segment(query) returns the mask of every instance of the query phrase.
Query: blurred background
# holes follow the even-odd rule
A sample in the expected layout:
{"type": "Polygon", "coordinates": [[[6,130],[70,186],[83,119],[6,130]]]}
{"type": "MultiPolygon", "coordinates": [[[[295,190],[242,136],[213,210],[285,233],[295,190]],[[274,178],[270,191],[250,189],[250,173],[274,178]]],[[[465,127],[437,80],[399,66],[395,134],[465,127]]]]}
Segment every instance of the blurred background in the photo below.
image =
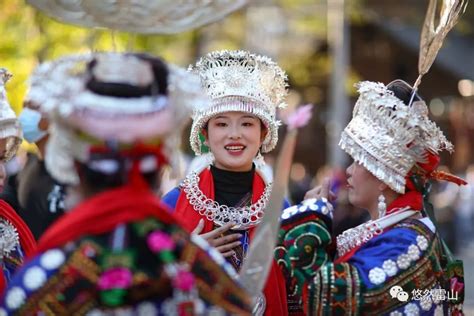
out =
{"type": "MultiPolygon", "coordinates": [[[[289,108],[300,104],[313,103],[315,112],[311,124],[300,133],[295,159],[291,174],[290,197],[294,203],[300,202],[306,191],[327,175],[331,177],[333,189],[339,193],[335,223],[335,234],[366,220],[366,212],[350,208],[345,197],[345,169],[350,162],[348,157],[337,146],[339,134],[350,118],[356,95],[353,84],[360,80],[380,81],[386,83],[398,78],[413,84],[417,76],[418,49],[420,32],[428,1],[398,0],[327,0],[253,0],[249,5],[218,22],[192,31],[174,35],[138,35],[101,29],[88,29],[62,24],[40,13],[20,0],[0,0],[0,66],[8,68],[14,76],[7,86],[8,97],[15,111],[19,113],[28,83],[28,76],[38,63],[64,54],[99,50],[142,51],[161,56],[168,61],[185,67],[209,51],[221,49],[244,49],[272,57],[288,72],[290,87],[289,108]]],[[[431,70],[423,79],[419,92],[429,107],[431,118],[435,120],[455,146],[455,153],[442,156],[443,168],[468,180],[471,184],[462,188],[443,183],[433,187],[432,196],[442,235],[455,253],[465,261],[466,284],[468,288],[466,300],[467,314],[474,313],[474,166],[474,67],[474,4],[471,3],[460,21],[447,38],[431,70]]],[[[185,133],[183,140],[185,153],[191,154],[185,133]]],[[[14,173],[19,167],[16,159],[8,169],[14,173]]],[[[26,150],[33,149],[25,143],[26,150]]],[[[273,156],[266,159],[271,163],[273,156]]]]}

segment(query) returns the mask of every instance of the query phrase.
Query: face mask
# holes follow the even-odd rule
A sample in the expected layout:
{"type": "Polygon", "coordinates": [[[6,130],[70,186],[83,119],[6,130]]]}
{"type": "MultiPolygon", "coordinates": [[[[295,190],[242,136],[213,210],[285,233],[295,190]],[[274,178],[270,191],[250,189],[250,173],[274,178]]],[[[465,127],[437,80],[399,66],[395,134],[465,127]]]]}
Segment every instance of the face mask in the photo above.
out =
{"type": "Polygon", "coordinates": [[[19,117],[19,120],[23,131],[24,139],[30,143],[34,143],[46,136],[47,132],[39,129],[39,123],[41,119],[41,113],[35,110],[28,108],[24,108],[22,112],[19,117]]]}

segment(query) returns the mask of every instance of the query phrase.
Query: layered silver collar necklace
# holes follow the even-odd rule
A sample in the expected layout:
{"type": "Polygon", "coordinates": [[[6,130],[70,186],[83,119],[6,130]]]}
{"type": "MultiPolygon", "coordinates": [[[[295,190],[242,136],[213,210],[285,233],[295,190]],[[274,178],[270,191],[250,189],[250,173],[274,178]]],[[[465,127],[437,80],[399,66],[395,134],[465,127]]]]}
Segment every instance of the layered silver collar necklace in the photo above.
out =
{"type": "Polygon", "coordinates": [[[267,203],[270,195],[272,183],[267,183],[261,197],[254,203],[248,206],[240,207],[230,207],[226,205],[221,205],[214,200],[208,197],[200,190],[199,185],[200,178],[197,172],[191,172],[183,181],[181,185],[180,185],[186,196],[189,202],[200,215],[205,216],[208,220],[213,221],[216,225],[221,226],[231,222],[235,222],[234,230],[245,230],[257,225],[262,220],[267,203]]]}

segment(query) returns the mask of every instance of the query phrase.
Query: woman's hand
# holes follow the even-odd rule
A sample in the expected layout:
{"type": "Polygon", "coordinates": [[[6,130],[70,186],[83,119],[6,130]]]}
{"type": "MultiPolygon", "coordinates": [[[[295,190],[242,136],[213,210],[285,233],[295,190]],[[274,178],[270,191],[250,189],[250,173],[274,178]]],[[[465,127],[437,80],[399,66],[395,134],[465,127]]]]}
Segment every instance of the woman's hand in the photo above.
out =
{"type": "Polygon", "coordinates": [[[330,190],[330,182],[329,178],[325,178],[322,184],[322,185],[316,187],[306,192],[304,199],[309,199],[314,198],[318,199],[323,198],[329,199],[327,200],[331,202],[336,199],[336,195],[331,191],[330,190]]]}
{"type": "Polygon", "coordinates": [[[238,233],[222,236],[222,234],[232,228],[236,223],[228,223],[225,225],[217,228],[207,233],[201,234],[204,227],[204,221],[202,218],[192,233],[200,235],[203,238],[212,246],[216,248],[224,257],[229,257],[235,254],[235,253],[232,249],[242,244],[239,239],[243,236],[238,233]]]}

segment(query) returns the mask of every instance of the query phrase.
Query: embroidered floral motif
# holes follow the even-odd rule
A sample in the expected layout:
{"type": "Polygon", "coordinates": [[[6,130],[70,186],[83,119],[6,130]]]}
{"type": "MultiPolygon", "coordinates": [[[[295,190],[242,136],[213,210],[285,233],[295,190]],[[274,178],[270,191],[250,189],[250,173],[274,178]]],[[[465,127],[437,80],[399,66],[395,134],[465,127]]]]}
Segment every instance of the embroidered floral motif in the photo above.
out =
{"type": "Polygon", "coordinates": [[[420,257],[420,251],[417,245],[410,245],[408,249],[408,255],[411,260],[414,261],[418,260],[420,257]]]}
{"type": "Polygon", "coordinates": [[[39,267],[35,266],[37,267],[32,267],[27,270],[24,275],[23,280],[25,287],[29,290],[35,290],[42,286],[46,281],[47,280],[47,276],[44,270],[39,267]]]}
{"type": "Polygon", "coordinates": [[[396,275],[398,271],[397,265],[393,260],[387,259],[389,260],[385,260],[382,266],[383,269],[387,275],[391,277],[392,276],[396,275]]]}
{"type": "Polygon", "coordinates": [[[177,288],[183,291],[190,291],[194,287],[195,281],[193,274],[188,271],[181,269],[180,268],[176,274],[173,280],[173,285],[177,288]]]}
{"type": "Polygon", "coordinates": [[[406,254],[401,254],[397,259],[397,264],[400,269],[407,269],[410,265],[411,261],[409,256],[406,254]]]}
{"type": "Polygon", "coordinates": [[[420,305],[423,311],[429,311],[432,307],[433,303],[431,297],[429,295],[425,295],[427,296],[422,297],[420,301],[420,305]]]}
{"type": "Polygon", "coordinates": [[[419,314],[419,310],[418,306],[414,303],[409,303],[405,306],[404,311],[406,315],[414,316],[418,316],[419,314]]]}
{"type": "Polygon", "coordinates": [[[123,289],[127,288],[131,285],[132,281],[132,274],[130,270],[126,268],[122,267],[113,268],[109,269],[102,274],[99,279],[98,285],[101,290],[118,289],[123,289]]]}
{"type": "Polygon", "coordinates": [[[64,254],[61,250],[57,249],[51,249],[53,250],[49,250],[42,255],[40,259],[40,265],[46,269],[48,270],[52,270],[58,268],[63,263],[65,259],[65,255],[64,254]]]}
{"type": "Polygon", "coordinates": [[[382,268],[376,267],[377,268],[372,268],[369,273],[369,278],[372,283],[376,285],[382,284],[386,279],[386,274],[382,268]]]}
{"type": "Polygon", "coordinates": [[[420,235],[419,237],[418,235],[416,239],[418,247],[423,251],[427,249],[428,247],[428,243],[427,239],[423,236],[420,235]]]}
{"type": "Polygon", "coordinates": [[[174,242],[169,235],[159,231],[155,231],[151,233],[150,233],[148,237],[147,238],[147,243],[149,247],[153,252],[157,252],[165,250],[171,250],[175,247],[175,243],[174,242]]]}
{"type": "Polygon", "coordinates": [[[9,309],[14,310],[18,309],[25,301],[26,297],[26,293],[25,292],[22,288],[18,287],[13,287],[7,292],[5,302],[6,300],[6,304],[9,309]]]}

